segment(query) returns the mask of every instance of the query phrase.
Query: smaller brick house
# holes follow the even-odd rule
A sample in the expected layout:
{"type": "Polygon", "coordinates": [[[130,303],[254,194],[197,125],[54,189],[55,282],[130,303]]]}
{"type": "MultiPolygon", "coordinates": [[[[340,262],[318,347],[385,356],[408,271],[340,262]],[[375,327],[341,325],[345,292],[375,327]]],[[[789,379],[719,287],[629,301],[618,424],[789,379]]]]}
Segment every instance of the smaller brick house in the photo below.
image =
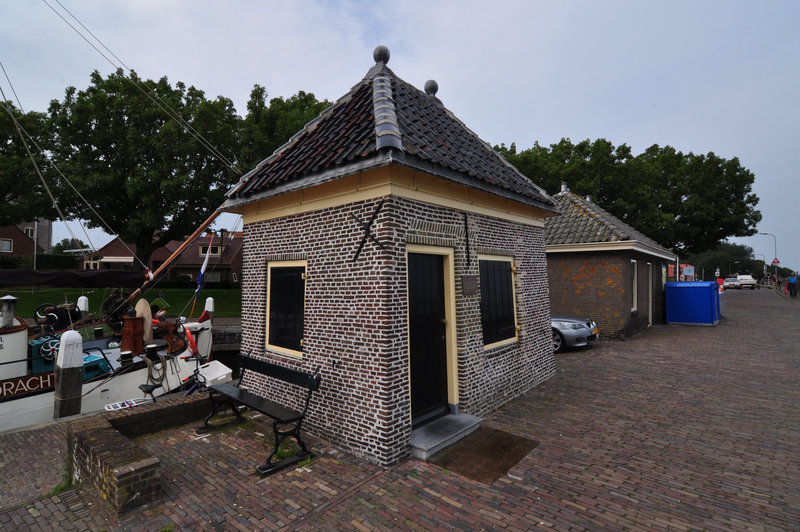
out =
{"type": "MultiPolygon", "coordinates": [[[[225,232],[221,235],[215,234],[210,244],[209,261],[205,276],[205,283],[224,283],[239,284],[241,275],[242,263],[243,233],[239,232],[225,232]]],[[[135,257],[137,247],[133,244],[125,244],[117,237],[98,250],[88,255],[81,263],[80,269],[107,269],[140,270],[141,266],[135,257]]],[[[175,280],[196,281],[199,272],[209,248],[209,236],[202,236],[197,238],[174,260],[164,279],[175,280]]],[[[183,241],[174,240],[153,251],[147,268],[155,271],[182,245],[183,241]]]]}
{"type": "Polygon", "coordinates": [[[34,245],[33,233],[26,231],[18,225],[0,226],[0,258],[5,257],[33,257],[35,248],[37,253],[45,253],[47,248],[49,248],[49,241],[46,246],[42,245],[44,242],[38,242],[34,245]]]}
{"type": "Polygon", "coordinates": [[[554,196],[561,216],[547,219],[545,225],[548,281],[550,289],[550,303],[552,312],[582,315],[597,321],[601,338],[627,338],[647,328],[655,322],[665,322],[666,316],[664,287],[667,281],[667,267],[677,260],[677,256],[593,203],[570,192],[563,183],[561,192],[554,196]]]}
{"type": "Polygon", "coordinates": [[[80,269],[87,270],[102,270],[106,269],[123,270],[140,270],[142,269],[136,261],[136,246],[133,244],[126,244],[118,237],[116,237],[99,249],[84,256],[80,263],[80,269]]]}
{"type": "MultiPolygon", "coordinates": [[[[243,215],[245,245],[242,284],[242,352],[311,373],[318,367],[323,381],[309,411],[309,427],[329,441],[381,464],[392,464],[411,452],[413,434],[447,419],[482,416],[552,376],[555,370],[551,338],[544,247],[544,218],[555,215],[554,201],[454,117],[436,96],[438,84],[428,80],[424,93],[401,79],[388,68],[389,50],[379,46],[374,53],[375,64],[357,85],[239,181],[221,209],[243,215]]],[[[253,392],[299,407],[300,399],[281,386],[254,378],[242,384],[253,392]]]]}
{"type": "MultiPolygon", "coordinates": [[[[206,283],[222,283],[239,284],[241,275],[242,263],[243,233],[239,232],[225,232],[220,235],[215,234],[211,243],[208,266],[204,278],[206,283]]],[[[196,281],[209,245],[209,236],[201,236],[188,246],[172,264],[167,275],[168,280],[179,280],[196,281]]],[[[183,243],[176,240],[154,251],[150,259],[150,269],[154,271],[158,269],[171,254],[183,243]]]]}

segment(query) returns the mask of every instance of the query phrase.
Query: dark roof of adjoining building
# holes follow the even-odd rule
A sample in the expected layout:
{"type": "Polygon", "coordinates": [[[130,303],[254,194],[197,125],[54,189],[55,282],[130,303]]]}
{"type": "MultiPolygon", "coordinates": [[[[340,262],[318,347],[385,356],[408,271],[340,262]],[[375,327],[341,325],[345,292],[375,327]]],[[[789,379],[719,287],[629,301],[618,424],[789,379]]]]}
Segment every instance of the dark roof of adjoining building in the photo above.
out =
{"type": "Polygon", "coordinates": [[[283,146],[245,175],[228,193],[228,200],[223,208],[319,184],[372,168],[397,164],[550,211],[554,211],[554,201],[544,190],[534,184],[453,115],[435,95],[438,89],[436,82],[428,81],[423,92],[399,78],[387,66],[389,50],[379,45],[374,54],[376,63],[359,84],[296,134],[283,146]]]}
{"type": "Polygon", "coordinates": [[[545,234],[547,246],[574,244],[623,242],[627,241],[637,242],[662,254],[674,257],[674,254],[653,240],[617,218],[589,200],[581,197],[569,191],[566,186],[562,186],[562,191],[553,196],[557,203],[557,210],[562,215],[545,219],[545,234]]]}

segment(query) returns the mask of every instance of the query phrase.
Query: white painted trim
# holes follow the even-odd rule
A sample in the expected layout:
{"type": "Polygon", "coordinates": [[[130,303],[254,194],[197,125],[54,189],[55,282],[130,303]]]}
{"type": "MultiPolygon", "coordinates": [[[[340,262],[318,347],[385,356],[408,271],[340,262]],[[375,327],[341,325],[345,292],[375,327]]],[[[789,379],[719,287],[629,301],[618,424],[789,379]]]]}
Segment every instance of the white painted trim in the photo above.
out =
{"type": "Polygon", "coordinates": [[[570,244],[560,244],[546,245],[546,253],[592,252],[607,251],[624,251],[629,250],[639,252],[660,258],[672,262],[676,260],[677,256],[659,250],[639,241],[633,240],[625,240],[627,241],[605,242],[594,242],[570,244]]]}
{"type": "MultiPolygon", "coordinates": [[[[446,352],[447,389],[448,403],[452,405],[457,405],[459,401],[457,348],[457,323],[455,293],[454,252],[453,248],[412,244],[406,244],[406,264],[408,260],[408,253],[441,255],[443,259],[444,288],[446,331],[446,352]]],[[[407,328],[410,334],[410,325],[408,321],[410,312],[408,310],[406,314],[407,328]]],[[[407,341],[408,347],[409,361],[411,360],[410,341],[407,341]]],[[[410,373],[410,363],[409,366],[409,394],[411,390],[410,373]]],[[[407,285],[406,301],[408,301],[408,283],[407,285]]],[[[409,395],[409,404],[411,399],[409,395]]]]}
{"type": "MultiPolygon", "coordinates": [[[[290,267],[295,267],[300,266],[304,267],[306,275],[308,270],[307,265],[307,260],[292,260],[288,261],[267,261],[266,298],[265,333],[265,347],[268,352],[274,352],[298,358],[303,358],[302,352],[275,345],[269,344],[269,321],[271,296],[269,292],[271,273],[271,268],[290,267]]],[[[304,285],[304,310],[305,304],[307,288],[307,282],[304,285]]],[[[305,315],[304,317],[304,329],[305,327],[305,315]]]]}

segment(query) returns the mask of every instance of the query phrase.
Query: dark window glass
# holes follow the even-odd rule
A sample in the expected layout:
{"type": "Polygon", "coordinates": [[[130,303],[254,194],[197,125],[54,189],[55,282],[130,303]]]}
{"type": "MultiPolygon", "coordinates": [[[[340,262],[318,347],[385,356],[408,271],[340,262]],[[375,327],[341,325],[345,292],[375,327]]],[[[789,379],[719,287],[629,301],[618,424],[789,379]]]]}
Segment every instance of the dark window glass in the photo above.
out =
{"type": "Polygon", "coordinates": [[[268,288],[269,306],[268,344],[296,351],[301,351],[301,343],[303,336],[305,285],[304,275],[306,267],[300,266],[291,267],[274,267],[270,269],[270,283],[268,288]]]}
{"type": "Polygon", "coordinates": [[[485,345],[516,337],[516,331],[514,311],[512,270],[510,261],[494,260],[480,260],[481,310],[483,336],[485,345]]]}

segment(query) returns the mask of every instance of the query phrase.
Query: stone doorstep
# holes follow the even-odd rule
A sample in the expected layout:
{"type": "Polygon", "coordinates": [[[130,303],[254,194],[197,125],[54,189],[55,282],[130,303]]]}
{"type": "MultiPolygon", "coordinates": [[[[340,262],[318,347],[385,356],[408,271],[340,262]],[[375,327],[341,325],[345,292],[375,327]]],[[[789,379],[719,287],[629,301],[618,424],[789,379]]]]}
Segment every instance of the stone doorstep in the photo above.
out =
{"type": "Polygon", "coordinates": [[[430,422],[416,429],[412,430],[410,439],[412,456],[417,459],[426,460],[435,453],[455,443],[475,431],[479,426],[482,419],[471,415],[459,413],[447,415],[430,422]]]}

